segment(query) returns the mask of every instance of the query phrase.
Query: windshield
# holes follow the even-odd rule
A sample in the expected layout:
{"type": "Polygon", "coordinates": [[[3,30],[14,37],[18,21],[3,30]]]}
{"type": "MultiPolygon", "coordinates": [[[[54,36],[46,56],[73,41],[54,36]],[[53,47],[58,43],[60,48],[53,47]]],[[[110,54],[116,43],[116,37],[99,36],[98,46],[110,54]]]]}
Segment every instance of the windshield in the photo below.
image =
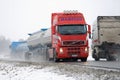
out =
{"type": "Polygon", "coordinates": [[[58,26],[58,32],[63,35],[72,35],[85,34],[87,32],[86,25],[60,25],[62,26],[58,26]]]}

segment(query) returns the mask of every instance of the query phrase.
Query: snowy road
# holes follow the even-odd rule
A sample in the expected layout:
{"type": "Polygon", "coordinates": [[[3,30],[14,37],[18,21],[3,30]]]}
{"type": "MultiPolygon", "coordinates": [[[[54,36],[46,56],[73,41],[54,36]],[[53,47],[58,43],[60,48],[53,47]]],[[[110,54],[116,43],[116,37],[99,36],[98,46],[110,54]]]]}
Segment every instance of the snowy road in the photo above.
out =
{"type": "Polygon", "coordinates": [[[60,69],[62,69],[61,66],[59,66],[64,64],[60,63],[60,65],[57,65],[52,63],[35,63],[20,61],[21,62],[13,61],[9,61],[5,60],[7,61],[0,61],[0,80],[77,80],[73,77],[65,74],[65,72],[64,70],[61,74],[60,69]]]}
{"type": "Polygon", "coordinates": [[[14,61],[14,59],[10,59],[6,56],[1,56],[0,61],[0,80],[120,80],[120,67],[119,62],[107,62],[104,60],[98,62],[89,60],[86,62],[63,62],[55,63],[51,61],[52,62],[36,62],[38,63],[32,62],[18,61],[14,61]],[[113,67],[118,66],[118,69],[107,69],[106,67],[100,68],[98,67],[101,66],[110,66],[111,68],[115,68],[113,67]]]}
{"type": "Polygon", "coordinates": [[[67,75],[58,74],[53,71],[52,72],[53,68],[51,67],[44,66],[46,65],[44,64],[40,65],[28,63],[15,63],[11,62],[13,63],[4,62],[0,62],[0,80],[75,80],[74,78],[66,76],[67,75]]]}
{"type": "Polygon", "coordinates": [[[62,62],[58,63],[47,62],[41,63],[43,62],[39,63],[25,62],[4,61],[0,61],[0,80],[120,80],[120,71],[104,70],[100,69],[96,69],[85,67],[87,66],[71,65],[72,64],[62,62]]]}

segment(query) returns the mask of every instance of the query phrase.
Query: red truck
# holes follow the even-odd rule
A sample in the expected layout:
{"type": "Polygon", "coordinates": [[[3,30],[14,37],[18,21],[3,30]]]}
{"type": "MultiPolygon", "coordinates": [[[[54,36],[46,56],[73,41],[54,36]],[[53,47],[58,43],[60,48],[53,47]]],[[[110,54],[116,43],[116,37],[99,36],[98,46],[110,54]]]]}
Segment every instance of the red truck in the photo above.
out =
{"type": "Polygon", "coordinates": [[[87,24],[84,18],[83,14],[75,11],[74,13],[73,11],[71,12],[54,13],[52,13],[51,22],[51,28],[48,29],[44,31],[40,31],[38,34],[34,34],[28,38],[27,43],[28,41],[28,47],[30,47],[32,46],[36,48],[36,46],[41,45],[42,51],[41,50],[39,46],[39,52],[41,53],[43,52],[48,54],[47,57],[47,58],[52,59],[56,62],[62,60],[70,59],[76,61],[79,59],[83,62],[87,61],[87,58],[89,54],[89,39],[91,35],[91,29],[90,25],[87,24]],[[37,40],[32,39],[34,38],[37,39],[37,38],[33,37],[36,35],[42,36],[37,40]],[[34,42],[31,42],[32,41],[34,42]]]}

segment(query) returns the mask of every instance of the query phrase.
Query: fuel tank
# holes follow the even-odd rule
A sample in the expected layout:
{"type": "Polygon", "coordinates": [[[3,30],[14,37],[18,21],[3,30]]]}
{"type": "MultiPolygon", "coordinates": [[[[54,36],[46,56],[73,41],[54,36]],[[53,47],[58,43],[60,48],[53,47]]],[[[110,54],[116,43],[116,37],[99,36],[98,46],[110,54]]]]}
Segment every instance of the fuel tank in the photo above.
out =
{"type": "Polygon", "coordinates": [[[51,29],[50,28],[48,29],[44,30],[46,29],[43,30],[42,28],[40,31],[30,34],[28,35],[30,35],[27,40],[28,47],[34,48],[47,45],[47,44],[51,44],[51,29]]]}

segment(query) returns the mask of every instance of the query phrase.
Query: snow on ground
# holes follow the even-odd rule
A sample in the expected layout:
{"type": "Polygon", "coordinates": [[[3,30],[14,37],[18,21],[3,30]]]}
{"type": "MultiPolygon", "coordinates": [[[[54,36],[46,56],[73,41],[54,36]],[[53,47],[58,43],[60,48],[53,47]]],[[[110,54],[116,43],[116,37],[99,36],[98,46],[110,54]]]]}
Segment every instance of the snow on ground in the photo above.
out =
{"type": "Polygon", "coordinates": [[[0,80],[75,80],[75,79],[71,77],[67,77],[66,75],[60,75],[56,73],[52,72],[52,70],[50,69],[53,69],[48,67],[44,68],[40,67],[39,65],[39,67],[33,66],[35,65],[31,65],[25,66],[27,65],[23,66],[25,65],[21,66],[19,65],[18,67],[16,63],[16,65],[8,63],[0,63],[0,80]]]}
{"type": "MultiPolygon", "coordinates": [[[[86,66],[78,65],[76,62],[76,66],[74,63],[65,62],[67,63],[62,62],[58,63],[50,62],[42,62],[38,63],[28,62],[21,61],[21,62],[14,61],[14,59],[10,60],[10,59],[9,55],[0,55],[1,59],[0,57],[0,80],[120,80],[120,73],[119,69],[118,72],[114,71],[103,70],[101,69],[89,68],[86,66]]],[[[90,57],[87,59],[92,60],[92,58],[90,57]]],[[[84,64],[88,63],[86,62],[84,63],[82,64],[84,64]]],[[[80,63],[79,61],[78,63],[80,63]]]]}
{"type": "Polygon", "coordinates": [[[24,63],[20,63],[14,62],[16,63],[12,62],[11,63],[6,61],[12,61],[15,59],[11,59],[9,55],[10,54],[4,54],[6,55],[1,54],[3,55],[0,55],[0,80],[76,80],[72,77],[68,77],[68,76],[64,74],[64,75],[56,73],[52,70],[52,67],[46,67],[46,65],[44,69],[43,65],[35,66],[37,65],[29,65],[29,63],[27,64],[26,62],[24,66],[24,63]],[[6,60],[4,61],[1,60],[6,60]]]}
{"type": "Polygon", "coordinates": [[[62,63],[64,62],[56,63],[51,62],[47,63],[41,63],[25,62],[8,61],[0,61],[0,80],[120,80],[120,72],[113,71],[109,70],[111,71],[106,70],[98,69],[89,68],[84,66],[76,65],[72,65],[72,63],[62,63]]]}

